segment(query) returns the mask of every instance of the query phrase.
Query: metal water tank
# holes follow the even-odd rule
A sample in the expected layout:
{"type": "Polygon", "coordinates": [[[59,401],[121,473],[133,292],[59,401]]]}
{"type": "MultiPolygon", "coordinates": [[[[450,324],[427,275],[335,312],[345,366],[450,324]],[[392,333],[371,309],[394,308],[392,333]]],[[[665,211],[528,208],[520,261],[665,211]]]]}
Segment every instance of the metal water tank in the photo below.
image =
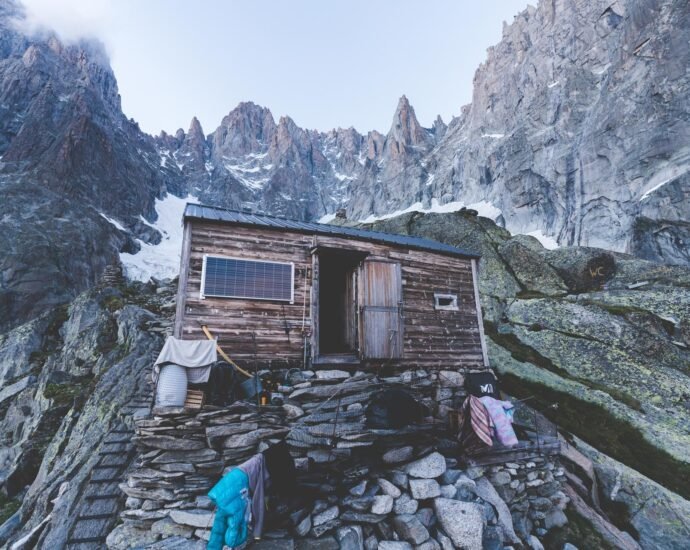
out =
{"type": "Polygon", "coordinates": [[[187,391],[187,375],[186,368],[175,364],[165,364],[161,369],[158,380],[156,394],[156,406],[161,407],[183,407],[185,402],[187,391]]]}

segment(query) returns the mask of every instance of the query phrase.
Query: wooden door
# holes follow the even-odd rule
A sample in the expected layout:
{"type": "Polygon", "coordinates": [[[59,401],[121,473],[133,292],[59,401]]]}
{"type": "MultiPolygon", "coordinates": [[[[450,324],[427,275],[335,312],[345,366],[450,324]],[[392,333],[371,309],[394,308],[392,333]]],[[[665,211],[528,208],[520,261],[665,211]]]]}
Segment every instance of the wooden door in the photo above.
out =
{"type": "Polygon", "coordinates": [[[403,338],[402,329],[402,289],[400,264],[388,261],[378,260],[367,260],[362,263],[360,270],[358,296],[359,301],[360,319],[359,325],[360,331],[359,339],[362,358],[367,359],[393,359],[402,357],[403,338]]]}

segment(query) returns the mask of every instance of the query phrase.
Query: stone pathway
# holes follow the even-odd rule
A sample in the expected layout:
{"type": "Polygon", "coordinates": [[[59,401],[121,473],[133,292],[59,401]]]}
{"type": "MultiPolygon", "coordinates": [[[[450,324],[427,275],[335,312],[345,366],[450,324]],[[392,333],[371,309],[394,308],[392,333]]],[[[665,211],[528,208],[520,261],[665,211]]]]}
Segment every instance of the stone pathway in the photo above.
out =
{"type": "Polygon", "coordinates": [[[120,513],[124,508],[126,496],[118,486],[125,480],[125,474],[131,466],[136,455],[136,449],[132,441],[134,420],[139,417],[148,415],[151,409],[153,396],[153,385],[150,381],[151,367],[146,369],[145,382],[141,388],[122,409],[119,421],[108,433],[96,451],[99,458],[92,470],[76,508],[75,519],[70,531],[65,550],[98,550],[106,548],[106,538],[116,524],[120,513]]]}

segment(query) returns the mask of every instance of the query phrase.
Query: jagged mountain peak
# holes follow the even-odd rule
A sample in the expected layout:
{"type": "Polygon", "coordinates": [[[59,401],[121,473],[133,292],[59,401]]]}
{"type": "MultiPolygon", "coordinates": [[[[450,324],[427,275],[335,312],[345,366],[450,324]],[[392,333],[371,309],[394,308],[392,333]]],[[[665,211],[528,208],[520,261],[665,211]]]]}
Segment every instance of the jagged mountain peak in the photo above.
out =
{"type": "Polygon", "coordinates": [[[199,135],[203,136],[203,131],[202,126],[200,122],[196,116],[194,116],[191,121],[190,124],[189,131],[188,129],[188,134],[192,135],[199,135]]]}
{"type": "Polygon", "coordinates": [[[258,154],[264,152],[277,128],[275,121],[271,112],[268,108],[260,106],[252,102],[241,102],[223,118],[220,125],[211,136],[214,148],[220,156],[235,157],[250,154],[258,154]]]}
{"type": "Polygon", "coordinates": [[[430,138],[428,131],[422,127],[417,118],[414,109],[407,98],[404,94],[399,101],[394,115],[392,125],[389,133],[388,138],[397,144],[397,148],[408,146],[413,146],[428,145],[430,138]]]}
{"type": "Polygon", "coordinates": [[[265,123],[269,121],[275,126],[275,120],[269,108],[257,104],[251,101],[242,101],[224,117],[221,122],[221,126],[236,126],[242,121],[262,120],[265,123]]]}
{"type": "Polygon", "coordinates": [[[440,113],[434,121],[432,128],[433,133],[436,140],[439,141],[443,138],[448,127],[448,126],[443,120],[440,113]]]}
{"type": "MultiPolygon", "coordinates": [[[[76,199],[94,211],[93,227],[105,222],[100,212],[117,221],[108,244],[71,244],[69,254],[79,255],[80,276],[64,283],[71,290],[84,288],[104,263],[126,247],[133,251],[132,236],[149,243],[138,218],[155,219],[155,200],[168,192],[182,197],[190,193],[203,202],[231,207],[245,207],[301,219],[317,219],[346,206],[349,219],[377,217],[420,205],[425,209],[440,203],[488,204],[510,231],[546,235],[563,243],[598,245],[672,263],[688,263],[688,158],[685,144],[690,136],[687,68],[690,7],[669,1],[630,0],[623,11],[617,3],[553,0],[516,19],[476,73],[473,99],[448,126],[439,116],[430,128],[422,127],[407,96],[400,96],[389,132],[360,134],[352,128],[318,132],[301,129],[290,117],[275,118],[269,109],[248,100],[238,104],[206,138],[198,120],[192,120],[189,130],[149,137],[122,114],[115,78],[95,47],[62,43],[54,36],[27,36],[7,23],[7,1],[0,25],[0,105],[0,155],[3,181],[16,185],[29,204],[45,191],[67,201],[76,199]]],[[[24,303],[43,305],[59,294],[33,284],[64,264],[44,253],[35,271],[18,274],[0,293],[18,291],[23,300],[0,311],[7,319],[30,314],[24,303]]],[[[0,271],[28,264],[23,251],[5,247],[0,256],[0,271]]],[[[8,231],[20,240],[31,234],[34,221],[8,231]]]]}

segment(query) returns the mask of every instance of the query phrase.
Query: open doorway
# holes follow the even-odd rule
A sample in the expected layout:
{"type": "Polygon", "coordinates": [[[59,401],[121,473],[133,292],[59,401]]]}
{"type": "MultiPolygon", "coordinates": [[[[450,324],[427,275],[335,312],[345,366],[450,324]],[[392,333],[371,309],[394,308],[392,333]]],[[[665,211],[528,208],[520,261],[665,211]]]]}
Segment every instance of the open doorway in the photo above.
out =
{"type": "Polygon", "coordinates": [[[357,252],[331,249],[318,250],[319,272],[318,299],[319,308],[318,345],[318,362],[344,362],[357,360],[358,345],[357,330],[357,269],[366,254],[357,252]]]}

